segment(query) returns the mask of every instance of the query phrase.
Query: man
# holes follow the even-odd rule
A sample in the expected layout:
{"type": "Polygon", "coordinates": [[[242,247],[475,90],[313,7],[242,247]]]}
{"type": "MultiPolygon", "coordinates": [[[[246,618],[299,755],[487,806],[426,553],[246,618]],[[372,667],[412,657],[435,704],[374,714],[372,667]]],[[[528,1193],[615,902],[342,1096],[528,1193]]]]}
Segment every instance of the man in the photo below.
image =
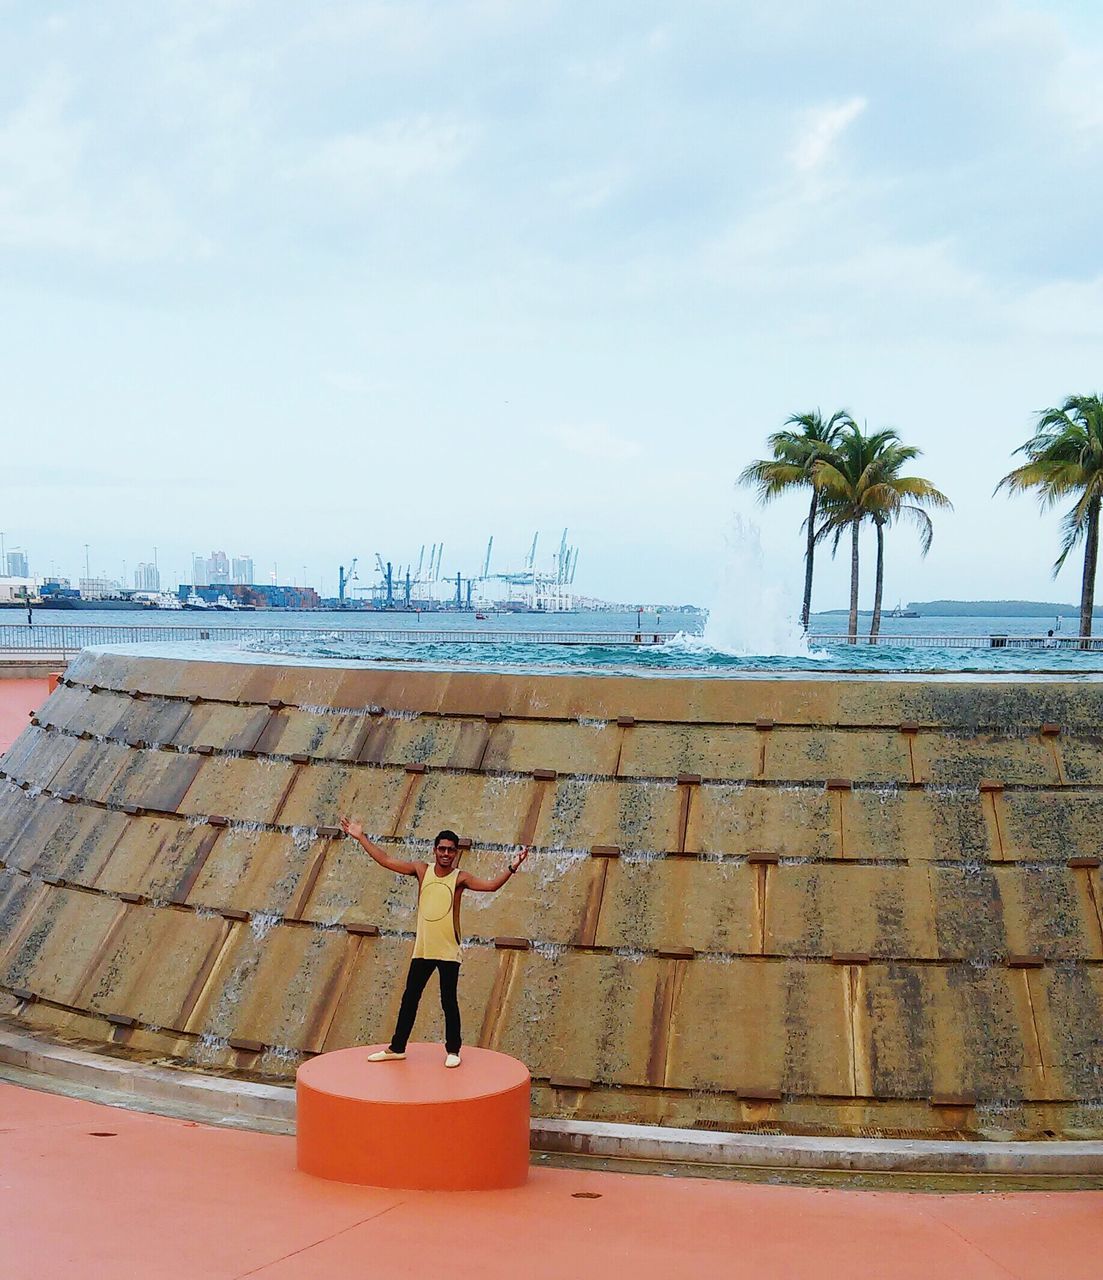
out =
{"type": "Polygon", "coordinates": [[[494,879],[480,879],[458,869],[459,837],[449,829],[441,831],[434,841],[434,865],[395,859],[365,836],[362,825],[354,819],[342,818],[340,824],[344,833],[356,840],[377,863],[395,873],[417,877],[419,887],[415,944],[394,1033],[388,1047],[370,1055],[368,1061],[379,1062],[405,1059],[406,1046],[414,1023],[421,995],[434,968],[438,973],[446,1033],[446,1068],[460,1066],[461,1029],[457,990],[460,961],[459,925],[460,901],[464,891],[496,892],[519,868],[528,856],[527,846],[511,858],[506,870],[494,879]]]}

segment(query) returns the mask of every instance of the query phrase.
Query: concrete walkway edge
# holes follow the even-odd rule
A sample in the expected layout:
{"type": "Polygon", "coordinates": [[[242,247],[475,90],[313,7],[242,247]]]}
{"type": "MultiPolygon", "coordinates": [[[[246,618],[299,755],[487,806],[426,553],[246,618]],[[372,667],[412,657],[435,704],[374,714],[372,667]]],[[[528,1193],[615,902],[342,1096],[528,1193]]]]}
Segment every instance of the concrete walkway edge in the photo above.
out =
{"type": "MultiPolygon", "coordinates": [[[[1103,1141],[991,1142],[817,1137],[709,1131],[595,1122],[532,1118],[529,1142],[532,1152],[586,1158],[704,1166],[712,1169],[747,1168],[922,1174],[990,1174],[1003,1176],[1082,1177],[1103,1174],[1103,1141]]],[[[271,1133],[292,1133],[295,1122],[294,1088],[230,1079],[114,1058],[0,1027],[0,1079],[135,1110],[193,1118],[204,1122],[271,1133]]]]}

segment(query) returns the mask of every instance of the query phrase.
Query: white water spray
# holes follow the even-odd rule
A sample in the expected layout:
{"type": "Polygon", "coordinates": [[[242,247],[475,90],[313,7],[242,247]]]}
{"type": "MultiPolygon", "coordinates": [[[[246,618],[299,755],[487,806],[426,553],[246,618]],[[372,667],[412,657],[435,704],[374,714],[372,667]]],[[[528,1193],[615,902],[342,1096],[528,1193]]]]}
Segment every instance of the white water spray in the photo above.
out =
{"type": "Polygon", "coordinates": [[[697,638],[679,637],[683,644],[696,638],[697,647],[735,656],[757,656],[817,657],[809,648],[799,621],[799,606],[777,571],[766,567],[759,526],[739,515],[734,515],[725,533],[723,552],[715,595],[702,636],[697,638]]]}

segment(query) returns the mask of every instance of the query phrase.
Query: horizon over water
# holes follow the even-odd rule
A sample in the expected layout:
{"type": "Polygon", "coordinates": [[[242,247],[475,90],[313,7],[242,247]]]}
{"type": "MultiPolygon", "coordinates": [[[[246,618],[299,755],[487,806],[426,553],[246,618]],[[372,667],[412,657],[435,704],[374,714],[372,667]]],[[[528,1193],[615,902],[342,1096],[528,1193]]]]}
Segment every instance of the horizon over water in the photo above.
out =
{"type": "MultiPolygon", "coordinates": [[[[14,649],[23,641],[45,647],[51,627],[65,628],[72,644],[98,646],[136,642],[163,656],[197,656],[230,642],[239,654],[285,656],[293,659],[415,664],[456,669],[679,675],[732,676],[756,673],[856,674],[1045,673],[1073,676],[1103,674],[1103,652],[1051,647],[914,646],[893,642],[905,636],[1044,636],[1051,622],[1038,618],[894,618],[885,613],[878,645],[833,643],[829,637],[846,634],[847,613],[812,614],[809,641],[799,623],[799,602],[788,584],[769,571],[756,522],[734,512],[724,532],[711,609],[662,613],[638,610],[565,613],[492,613],[478,621],[472,613],[343,611],[38,611],[30,628],[22,611],[0,610],[0,641],[7,635],[14,649]],[[209,641],[183,634],[171,641],[143,639],[139,628],[211,632],[209,641]],[[224,627],[240,633],[228,642],[216,635],[224,627]],[[585,642],[587,632],[606,633],[599,641],[585,642]],[[478,632],[479,638],[449,638],[461,632],[478,632]],[[501,642],[480,637],[504,631],[501,642]],[[571,644],[550,637],[573,633],[571,644]],[[521,639],[527,633],[548,639],[521,639]],[[429,633],[415,640],[408,632],[429,633]]],[[[1062,640],[1075,637],[1075,621],[1067,618],[1062,640]]],[[[859,630],[869,631],[869,617],[859,618],[859,630]]]]}
{"type": "MultiPolygon", "coordinates": [[[[987,673],[1042,672],[1072,676],[1103,673],[1103,652],[1045,648],[917,647],[892,643],[895,636],[1036,636],[1045,632],[1034,618],[884,618],[880,643],[835,644],[817,639],[809,652],[757,652],[776,632],[777,620],[763,616],[750,606],[734,606],[707,619],[703,612],[642,616],[643,644],[630,643],[637,630],[637,612],[495,615],[477,623],[471,614],[397,614],[328,611],[293,613],[151,615],[87,611],[57,624],[36,619],[35,631],[54,625],[116,632],[89,636],[81,642],[96,646],[126,643],[136,627],[209,629],[211,641],[147,642],[142,646],[154,655],[200,657],[219,644],[217,630],[229,626],[247,634],[231,642],[243,655],[284,655],[295,660],[338,660],[483,670],[504,669],[550,672],[598,671],[610,674],[729,676],[757,673],[987,673]],[[500,642],[443,638],[462,631],[532,633],[620,632],[627,643],[563,644],[506,638],[500,642]],[[406,639],[404,632],[437,632],[432,640],[406,639]],[[656,632],[678,632],[663,643],[650,642],[656,632]],[[372,631],[372,637],[356,637],[355,631],[372,631]],[[739,631],[740,619],[747,620],[747,632],[739,631]],[[393,641],[377,633],[395,632],[393,641]]],[[[822,636],[845,634],[846,616],[812,616],[812,634],[822,636]]],[[[0,626],[27,633],[26,623],[0,617],[0,626]]],[[[1076,633],[1070,629],[1059,633],[1069,639],[1076,633]]]]}

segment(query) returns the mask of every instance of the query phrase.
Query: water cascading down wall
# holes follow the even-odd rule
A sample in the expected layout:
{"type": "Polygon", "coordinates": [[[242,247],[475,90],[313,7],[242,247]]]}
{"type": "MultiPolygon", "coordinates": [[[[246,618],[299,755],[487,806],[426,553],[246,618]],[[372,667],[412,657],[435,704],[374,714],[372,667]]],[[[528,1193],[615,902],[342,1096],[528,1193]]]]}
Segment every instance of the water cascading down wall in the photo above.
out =
{"type": "MultiPolygon", "coordinates": [[[[0,1019],[49,1039],[210,1073],[289,1082],[305,1055],[388,1038],[411,945],[415,885],[378,867],[335,827],[349,812],[396,855],[429,857],[429,839],[443,826],[460,832],[469,869],[492,874],[518,844],[533,846],[526,869],[494,897],[467,896],[461,991],[466,1040],[514,1054],[531,1066],[537,1114],[710,1128],[901,1136],[1098,1137],[1103,1133],[1103,883],[1103,685],[1090,683],[565,677],[244,663],[84,653],[0,766],[0,1019]]],[[[441,1036],[434,988],[423,1002],[418,1039],[441,1036]]]]}

